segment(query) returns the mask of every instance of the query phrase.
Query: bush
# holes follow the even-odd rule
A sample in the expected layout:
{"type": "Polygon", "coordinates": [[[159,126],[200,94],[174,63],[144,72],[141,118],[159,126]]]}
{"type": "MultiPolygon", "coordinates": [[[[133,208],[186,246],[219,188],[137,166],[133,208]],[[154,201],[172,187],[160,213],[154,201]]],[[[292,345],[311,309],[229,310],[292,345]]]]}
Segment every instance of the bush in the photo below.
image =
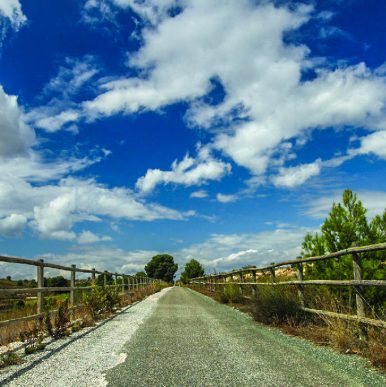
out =
{"type": "Polygon", "coordinates": [[[12,365],[20,364],[21,362],[20,356],[11,351],[9,351],[0,355],[0,368],[6,367],[12,365]]]}
{"type": "Polygon", "coordinates": [[[237,303],[241,303],[243,302],[243,298],[239,285],[230,283],[224,286],[217,290],[217,298],[220,302],[225,303],[230,303],[228,302],[237,303]]]}
{"type": "Polygon", "coordinates": [[[300,308],[300,303],[296,294],[291,289],[275,288],[266,286],[262,289],[258,289],[254,298],[253,299],[253,315],[256,321],[267,323],[276,323],[299,322],[301,319],[303,314],[300,308]]]}
{"type": "Polygon", "coordinates": [[[115,288],[111,289],[97,286],[93,286],[91,291],[83,294],[83,302],[87,309],[90,315],[94,321],[99,320],[100,316],[107,313],[108,314],[112,313],[116,307],[120,304],[119,291],[115,288]]]}
{"type": "Polygon", "coordinates": [[[45,346],[42,342],[44,338],[43,322],[43,318],[41,316],[34,325],[31,331],[21,333],[20,336],[21,341],[24,343],[24,350],[26,355],[31,354],[39,350],[44,350],[45,346]]]}

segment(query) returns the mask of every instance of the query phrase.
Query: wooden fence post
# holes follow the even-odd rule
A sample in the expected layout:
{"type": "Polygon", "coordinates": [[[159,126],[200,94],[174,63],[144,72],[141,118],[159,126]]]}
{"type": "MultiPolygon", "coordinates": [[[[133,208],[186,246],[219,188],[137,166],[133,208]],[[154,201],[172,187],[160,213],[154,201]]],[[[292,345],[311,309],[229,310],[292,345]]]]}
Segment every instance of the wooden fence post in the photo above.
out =
{"type": "Polygon", "coordinates": [[[104,271],[103,276],[103,286],[106,287],[107,285],[107,273],[108,272],[104,271]]]}
{"type": "MultiPolygon", "coordinates": [[[[43,264],[45,260],[41,259],[39,260],[40,264],[37,268],[37,287],[39,288],[43,288],[44,286],[44,268],[43,264]]],[[[38,314],[43,313],[44,309],[44,293],[40,291],[37,294],[37,312],[38,314]]]]}
{"type": "Polygon", "coordinates": [[[270,268],[271,276],[271,280],[272,284],[276,283],[276,281],[275,268],[270,268]]]}
{"type": "Polygon", "coordinates": [[[96,283],[96,272],[95,274],[96,269],[94,268],[93,267],[91,277],[92,285],[95,285],[96,283]]]}
{"type": "Polygon", "coordinates": [[[243,273],[241,273],[243,272],[239,273],[239,280],[240,284],[239,285],[239,289],[242,296],[243,294],[243,285],[242,287],[243,279],[243,273]]]}
{"type": "MultiPolygon", "coordinates": [[[[358,281],[362,281],[363,279],[363,270],[361,262],[361,258],[359,254],[355,253],[352,254],[353,262],[353,266],[354,280],[358,281]]],[[[356,292],[356,306],[357,314],[358,318],[365,317],[365,305],[363,300],[360,295],[363,295],[363,287],[359,286],[355,286],[356,292]]]]}
{"type": "Polygon", "coordinates": [[[122,293],[125,293],[125,277],[126,276],[122,275],[122,293]]]}
{"type": "MultiPolygon", "coordinates": [[[[76,265],[74,264],[70,266],[74,269],[71,272],[71,278],[70,285],[71,287],[75,287],[76,273],[75,268],[76,270],[76,265]]],[[[73,306],[75,305],[75,290],[71,289],[70,292],[70,305],[73,306]]]]}
{"type": "MultiPolygon", "coordinates": [[[[304,289],[304,285],[303,284],[299,284],[298,289],[298,294],[300,302],[301,307],[305,307],[304,289]]],[[[297,264],[297,275],[298,281],[303,282],[304,277],[303,274],[303,267],[302,263],[298,263],[300,264],[297,264]]]]}
{"type": "MultiPolygon", "coordinates": [[[[256,296],[257,286],[255,285],[252,285],[252,296],[256,296]]],[[[252,271],[252,277],[253,281],[251,282],[254,282],[256,284],[257,280],[256,275],[256,271],[252,271]]]]}

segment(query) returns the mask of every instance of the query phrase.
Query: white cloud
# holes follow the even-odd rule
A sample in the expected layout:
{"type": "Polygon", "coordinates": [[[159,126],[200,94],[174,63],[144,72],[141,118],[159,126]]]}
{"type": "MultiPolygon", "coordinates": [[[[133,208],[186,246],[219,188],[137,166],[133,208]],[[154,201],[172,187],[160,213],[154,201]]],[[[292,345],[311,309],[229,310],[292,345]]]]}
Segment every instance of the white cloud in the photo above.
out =
{"type": "Polygon", "coordinates": [[[222,203],[228,203],[236,201],[239,198],[235,195],[231,195],[219,193],[216,196],[217,201],[221,202],[222,203]]]}
{"type": "Polygon", "coordinates": [[[49,132],[56,132],[64,127],[68,130],[75,130],[73,124],[79,121],[83,116],[82,110],[76,102],[77,94],[86,87],[92,88],[90,84],[94,77],[100,70],[93,56],[88,55],[80,59],[74,59],[69,57],[65,58],[64,65],[60,66],[57,73],[44,87],[40,97],[48,101],[44,105],[36,107],[31,110],[25,115],[24,119],[34,127],[43,129],[49,132]]]}
{"type": "Polygon", "coordinates": [[[208,197],[208,193],[204,190],[197,190],[199,191],[195,191],[190,194],[190,197],[193,198],[204,198],[208,197]]]}
{"type": "Polygon", "coordinates": [[[25,154],[29,147],[35,144],[35,134],[33,130],[22,121],[22,112],[18,104],[16,96],[6,94],[2,86],[0,84],[0,157],[9,157],[17,155],[25,154]]]}
{"type": "MultiPolygon", "coordinates": [[[[328,216],[328,214],[331,209],[333,202],[337,203],[342,201],[342,192],[335,192],[328,195],[317,198],[309,199],[308,207],[304,213],[316,219],[322,219],[328,216]]],[[[357,194],[359,200],[361,200],[364,206],[367,210],[367,216],[372,218],[376,215],[381,215],[386,209],[386,192],[380,191],[358,191],[357,194]]]]}
{"type": "Polygon", "coordinates": [[[170,171],[162,171],[158,169],[149,169],[144,176],[138,179],[136,183],[136,186],[139,191],[146,194],[152,192],[158,184],[180,184],[185,186],[198,185],[202,184],[210,180],[219,180],[231,171],[231,165],[220,160],[214,158],[210,155],[210,151],[206,148],[200,148],[196,159],[186,155],[183,160],[179,162],[176,159],[172,164],[170,171]]]}
{"type": "MultiPolygon", "coordinates": [[[[102,84],[102,92],[93,100],[84,102],[85,115],[90,119],[120,113],[129,114],[144,110],[156,110],[182,100],[189,104],[188,120],[192,125],[215,130],[211,146],[234,160],[237,164],[247,168],[255,177],[274,172],[277,165],[277,152],[284,143],[297,138],[308,139],[311,130],[335,127],[362,127],[372,130],[386,128],[385,106],[386,96],[386,86],[384,72],[371,70],[362,63],[352,66],[343,66],[333,69],[320,67],[324,64],[312,57],[309,48],[304,45],[285,42],[283,36],[289,31],[293,31],[309,21],[313,12],[312,7],[301,5],[293,7],[277,6],[264,2],[258,4],[249,0],[231,1],[200,0],[186,0],[178,4],[182,11],[172,16],[167,12],[177,4],[173,1],[158,2],[150,0],[139,2],[127,0],[115,0],[116,5],[131,7],[145,22],[142,31],[143,45],[136,54],[130,54],[128,65],[139,70],[140,76],[115,80],[102,84]],[[220,82],[225,92],[224,100],[216,105],[206,104],[202,99],[213,87],[213,78],[220,82]],[[302,72],[307,69],[315,70],[316,77],[306,81],[302,80],[302,72]]],[[[163,171],[152,170],[147,178],[148,183],[152,180],[163,181],[163,171]]]]}
{"type": "Polygon", "coordinates": [[[112,239],[111,237],[107,236],[99,236],[90,231],[86,230],[88,231],[83,231],[78,237],[77,241],[81,244],[89,244],[106,241],[111,241],[112,239]]]}
{"type": "Polygon", "coordinates": [[[207,271],[222,271],[229,270],[246,265],[253,265],[260,266],[288,259],[294,259],[299,255],[301,248],[301,244],[306,233],[311,230],[306,228],[293,226],[282,227],[271,231],[265,231],[253,233],[237,234],[213,234],[204,242],[192,245],[174,253],[180,263],[185,263],[193,258],[197,259],[204,264],[207,271]]]}
{"type": "MultiPolygon", "coordinates": [[[[21,5],[19,0],[0,0],[0,16],[7,19],[8,21],[15,30],[17,30],[26,22],[27,18],[23,13],[21,5]]],[[[0,22],[1,24],[1,19],[0,22]]]]}
{"type": "Polygon", "coordinates": [[[386,130],[378,131],[370,134],[361,138],[360,139],[360,147],[357,149],[351,149],[350,152],[352,155],[365,154],[373,154],[383,159],[386,159],[386,130]]]}
{"type": "Polygon", "coordinates": [[[272,180],[275,186],[278,187],[292,188],[301,185],[309,179],[314,176],[318,176],[321,170],[322,163],[320,159],[319,159],[314,162],[309,164],[302,164],[295,167],[283,168],[279,168],[279,175],[273,176],[272,180]]]}
{"type": "Polygon", "coordinates": [[[21,235],[22,232],[26,225],[27,221],[26,217],[24,215],[16,214],[13,213],[8,216],[1,219],[0,220],[0,235],[11,236],[17,236],[21,235]]]}

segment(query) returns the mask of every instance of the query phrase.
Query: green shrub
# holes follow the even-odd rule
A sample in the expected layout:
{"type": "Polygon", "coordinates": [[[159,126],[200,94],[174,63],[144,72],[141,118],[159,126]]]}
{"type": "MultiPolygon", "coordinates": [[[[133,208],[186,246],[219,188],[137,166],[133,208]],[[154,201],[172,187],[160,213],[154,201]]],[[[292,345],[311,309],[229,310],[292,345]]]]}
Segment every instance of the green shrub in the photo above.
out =
{"type": "Polygon", "coordinates": [[[239,285],[230,283],[224,286],[220,287],[217,291],[217,298],[220,302],[225,303],[230,303],[228,302],[237,303],[241,303],[243,302],[243,298],[239,285]]]}
{"type": "Polygon", "coordinates": [[[93,286],[91,291],[83,294],[83,302],[87,310],[94,321],[98,320],[103,314],[108,314],[112,313],[117,306],[119,306],[120,302],[119,291],[115,288],[105,288],[98,286],[93,286]]]}
{"type": "Polygon", "coordinates": [[[255,320],[264,323],[283,323],[291,321],[294,322],[299,322],[301,319],[303,314],[300,308],[300,303],[296,294],[291,289],[268,287],[258,289],[253,299],[253,308],[252,310],[255,320]]]}
{"type": "Polygon", "coordinates": [[[15,352],[9,351],[0,355],[0,368],[6,367],[12,365],[20,364],[21,360],[19,356],[15,352]]]}
{"type": "Polygon", "coordinates": [[[34,324],[32,330],[26,332],[20,333],[20,338],[24,345],[24,350],[27,355],[35,352],[39,350],[44,350],[45,346],[42,342],[44,338],[43,317],[39,317],[39,319],[34,324]]]}

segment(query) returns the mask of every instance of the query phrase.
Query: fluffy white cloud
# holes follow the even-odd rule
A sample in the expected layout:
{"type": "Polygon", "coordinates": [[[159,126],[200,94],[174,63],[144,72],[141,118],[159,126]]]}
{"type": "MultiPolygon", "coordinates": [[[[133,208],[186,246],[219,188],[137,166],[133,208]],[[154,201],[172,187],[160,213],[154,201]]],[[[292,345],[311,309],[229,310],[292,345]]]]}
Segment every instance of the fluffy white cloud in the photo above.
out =
{"type": "MultiPolygon", "coordinates": [[[[329,195],[323,196],[318,198],[314,198],[309,201],[305,214],[317,219],[322,219],[328,216],[328,214],[331,209],[333,202],[337,203],[342,201],[341,192],[334,192],[329,195]]],[[[358,191],[357,194],[359,200],[361,200],[364,206],[368,210],[366,215],[371,218],[377,215],[381,215],[386,209],[386,192],[380,191],[358,191]]]]}
{"type": "Polygon", "coordinates": [[[42,237],[65,240],[73,240],[77,237],[72,228],[75,223],[89,221],[98,221],[102,218],[150,221],[158,219],[170,219],[181,220],[192,213],[183,213],[155,204],[148,204],[138,200],[130,190],[119,188],[108,189],[92,180],[85,181],[71,178],[63,179],[57,184],[50,184],[35,186],[21,179],[9,177],[0,178],[0,217],[10,216],[14,213],[20,213],[31,221],[32,226],[37,230],[42,237]]]}
{"type": "Polygon", "coordinates": [[[210,155],[210,151],[206,148],[200,148],[196,159],[186,155],[183,160],[179,162],[175,160],[172,165],[170,171],[162,171],[158,169],[149,169],[143,177],[139,178],[136,184],[137,189],[143,193],[149,193],[154,190],[157,185],[162,184],[169,184],[171,183],[185,185],[183,186],[199,185],[211,180],[218,180],[231,171],[231,165],[220,160],[214,158],[210,155]]]}
{"type": "MultiPolygon", "coordinates": [[[[120,7],[129,6],[146,21],[142,30],[143,45],[138,52],[129,56],[128,65],[139,70],[140,77],[118,79],[102,84],[102,93],[93,100],[84,103],[85,114],[90,118],[122,112],[128,114],[144,110],[157,110],[167,105],[182,101],[188,102],[190,107],[187,117],[192,125],[215,130],[212,146],[231,158],[239,165],[249,169],[254,176],[261,176],[277,166],[278,149],[289,140],[310,138],[306,135],[316,128],[345,127],[363,127],[372,130],[386,128],[385,106],[386,96],[385,74],[381,71],[372,71],[362,63],[352,66],[341,66],[334,69],[321,67],[324,63],[313,58],[305,45],[287,43],[283,37],[286,33],[297,29],[312,18],[312,7],[303,5],[288,7],[243,0],[238,1],[190,0],[179,2],[180,12],[172,15],[168,11],[176,6],[177,2],[166,0],[161,3],[150,0],[139,2],[127,0],[114,0],[120,7]],[[208,104],[200,99],[213,89],[214,80],[221,84],[225,93],[224,99],[216,105],[208,104]],[[314,70],[315,77],[305,81],[302,77],[303,70],[314,70]]],[[[148,176],[147,181],[164,179],[162,171],[154,170],[148,176]]],[[[299,166],[299,175],[306,172],[304,166],[299,166]]],[[[316,174],[316,163],[313,167],[316,174]]],[[[310,166],[307,172],[312,173],[310,166]]]]}
{"type": "Polygon", "coordinates": [[[350,152],[352,155],[363,154],[373,154],[381,158],[386,159],[386,130],[381,130],[383,131],[378,131],[365,136],[360,139],[360,147],[357,149],[351,149],[350,152]]]}
{"type": "Polygon", "coordinates": [[[228,203],[236,201],[239,198],[235,195],[232,195],[219,193],[216,196],[217,201],[218,201],[222,203],[228,203]]]}
{"type": "Polygon", "coordinates": [[[9,216],[0,219],[0,235],[11,236],[19,236],[25,227],[27,222],[27,218],[24,215],[11,213],[9,216]]]}
{"type": "Polygon", "coordinates": [[[273,182],[276,187],[281,187],[292,188],[301,185],[309,179],[314,176],[318,176],[321,170],[322,163],[320,159],[319,159],[314,162],[309,164],[302,164],[295,167],[285,168],[279,168],[279,175],[274,176],[272,179],[273,182]]]}
{"type": "Polygon", "coordinates": [[[16,96],[6,94],[2,86],[0,84],[0,157],[9,157],[26,153],[27,149],[35,143],[35,134],[33,130],[22,121],[22,111],[18,105],[16,96]]]}
{"type": "Polygon", "coordinates": [[[58,131],[64,127],[68,130],[76,131],[76,124],[83,116],[82,110],[75,101],[78,93],[84,88],[88,86],[100,69],[97,65],[94,57],[90,56],[86,56],[80,59],[65,58],[65,64],[59,67],[58,72],[45,86],[41,94],[41,98],[48,101],[43,105],[36,107],[25,114],[24,119],[36,128],[40,128],[50,132],[58,131]]]}
{"type": "Polygon", "coordinates": [[[207,271],[223,271],[238,268],[243,265],[253,265],[260,266],[287,259],[294,259],[300,253],[302,240],[309,229],[301,227],[292,227],[288,225],[271,231],[265,231],[253,233],[239,234],[213,234],[204,242],[192,245],[175,253],[179,263],[186,262],[193,258],[197,259],[204,264],[207,271]]]}
{"type": "MultiPolygon", "coordinates": [[[[0,16],[7,19],[8,21],[14,29],[18,30],[21,26],[27,19],[23,13],[21,5],[19,0],[0,0],[0,16]]],[[[0,22],[1,24],[1,19],[0,22]]]]}
{"type": "Polygon", "coordinates": [[[192,192],[190,195],[191,198],[204,198],[208,197],[208,193],[204,190],[197,190],[199,191],[192,192]]]}
{"type": "Polygon", "coordinates": [[[77,241],[81,244],[90,244],[98,242],[109,241],[113,240],[112,239],[111,237],[107,236],[101,236],[97,235],[90,231],[83,231],[78,237],[77,241]]]}

